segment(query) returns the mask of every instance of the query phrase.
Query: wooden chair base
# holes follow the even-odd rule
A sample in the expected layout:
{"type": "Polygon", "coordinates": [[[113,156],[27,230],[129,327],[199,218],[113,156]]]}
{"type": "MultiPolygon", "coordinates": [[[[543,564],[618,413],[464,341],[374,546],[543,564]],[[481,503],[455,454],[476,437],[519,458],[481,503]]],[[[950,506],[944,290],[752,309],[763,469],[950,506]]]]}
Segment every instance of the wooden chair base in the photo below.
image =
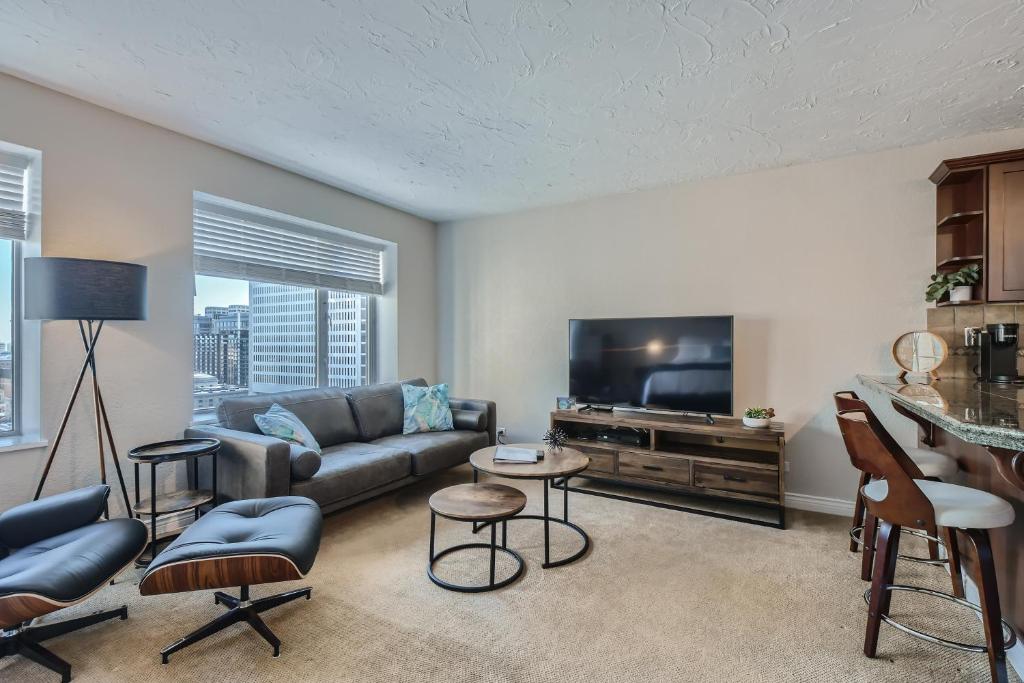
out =
{"type": "Polygon", "coordinates": [[[29,628],[17,628],[6,631],[0,637],[0,658],[19,655],[31,660],[61,675],[61,683],[66,683],[71,680],[71,665],[48,649],[39,644],[51,638],[66,634],[114,618],[127,619],[127,605],[116,609],[98,613],[75,619],[29,628]]]}
{"type": "MultiPolygon", "coordinates": [[[[955,529],[941,528],[942,538],[917,529],[904,529],[904,533],[927,539],[929,544],[929,558],[899,555],[897,559],[934,566],[943,566],[948,565],[954,597],[962,600],[965,596],[960,555],[955,529]],[[945,549],[946,558],[938,557],[937,549],[940,545],[945,549]]],[[[865,526],[852,528],[850,534],[853,543],[865,547],[862,558],[861,577],[863,581],[871,581],[875,552],[875,536],[878,522],[868,513],[865,517],[865,526]],[[863,541],[856,535],[859,530],[864,538],[863,541]]]]}
{"type": "Polygon", "coordinates": [[[864,654],[873,659],[876,655],[880,626],[884,622],[929,642],[971,652],[985,652],[988,658],[992,683],[1006,683],[1008,679],[1005,650],[1016,642],[1015,632],[1001,617],[995,573],[988,531],[984,529],[965,529],[961,531],[970,538],[976,549],[978,560],[978,586],[981,604],[975,605],[957,596],[915,587],[894,584],[894,579],[901,527],[879,519],[871,587],[865,594],[868,604],[868,615],[864,644],[864,654]],[[892,592],[900,590],[912,590],[933,595],[976,610],[981,615],[985,636],[985,646],[978,646],[945,640],[897,623],[888,616],[892,592]]]}

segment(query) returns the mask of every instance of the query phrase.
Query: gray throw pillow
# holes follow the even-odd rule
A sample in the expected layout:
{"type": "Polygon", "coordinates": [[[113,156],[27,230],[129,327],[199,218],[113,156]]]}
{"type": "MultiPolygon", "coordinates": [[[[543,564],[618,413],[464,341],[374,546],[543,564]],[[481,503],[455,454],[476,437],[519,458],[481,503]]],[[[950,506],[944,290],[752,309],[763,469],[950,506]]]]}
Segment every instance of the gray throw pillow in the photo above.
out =
{"type": "Polygon", "coordinates": [[[275,402],[264,415],[253,415],[253,419],[263,434],[281,439],[285,441],[303,446],[319,454],[322,449],[312,433],[298,417],[275,402]]]}
{"type": "Polygon", "coordinates": [[[320,454],[304,446],[292,443],[290,445],[290,463],[291,477],[292,481],[302,481],[310,479],[317,473],[321,466],[322,462],[322,458],[320,454]]]}

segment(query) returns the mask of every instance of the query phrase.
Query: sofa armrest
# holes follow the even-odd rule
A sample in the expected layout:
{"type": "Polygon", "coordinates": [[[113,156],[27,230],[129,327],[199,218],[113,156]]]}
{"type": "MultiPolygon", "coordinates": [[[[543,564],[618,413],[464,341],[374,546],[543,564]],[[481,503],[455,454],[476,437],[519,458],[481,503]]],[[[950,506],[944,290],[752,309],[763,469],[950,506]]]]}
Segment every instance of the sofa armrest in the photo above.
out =
{"type": "Polygon", "coordinates": [[[489,435],[489,444],[493,446],[497,443],[497,436],[496,403],[492,401],[477,399],[450,398],[449,401],[450,408],[455,409],[480,411],[486,414],[487,418],[486,425],[486,430],[489,435]]]}
{"type": "Polygon", "coordinates": [[[222,500],[238,500],[284,496],[289,495],[291,478],[290,457],[290,447],[287,442],[273,437],[230,429],[213,425],[189,427],[185,432],[186,438],[214,438],[220,440],[221,448],[217,457],[218,475],[218,489],[222,500]]]}
{"type": "Polygon", "coordinates": [[[109,485],[96,485],[50,496],[14,507],[0,514],[0,544],[9,548],[20,548],[96,522],[103,512],[110,490],[109,485]]]}

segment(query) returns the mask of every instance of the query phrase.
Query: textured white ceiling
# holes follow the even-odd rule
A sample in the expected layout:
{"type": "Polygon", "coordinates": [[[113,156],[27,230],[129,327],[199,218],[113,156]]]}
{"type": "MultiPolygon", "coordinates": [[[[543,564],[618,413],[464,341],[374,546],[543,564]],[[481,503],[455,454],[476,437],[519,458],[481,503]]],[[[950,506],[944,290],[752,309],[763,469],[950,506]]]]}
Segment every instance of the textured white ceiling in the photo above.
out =
{"type": "Polygon", "coordinates": [[[2,0],[0,7],[0,69],[151,122],[250,155],[435,220],[509,211],[675,182],[852,154],[989,130],[1024,126],[1024,3],[1020,0],[437,0],[426,2],[397,0],[2,0]]]}

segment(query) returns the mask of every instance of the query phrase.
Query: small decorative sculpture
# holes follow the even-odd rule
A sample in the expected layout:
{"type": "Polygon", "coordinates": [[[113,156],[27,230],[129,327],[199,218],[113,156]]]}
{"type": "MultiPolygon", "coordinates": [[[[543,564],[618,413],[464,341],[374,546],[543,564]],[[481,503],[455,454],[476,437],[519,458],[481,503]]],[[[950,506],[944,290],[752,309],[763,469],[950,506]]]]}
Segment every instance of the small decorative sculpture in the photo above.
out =
{"type": "Polygon", "coordinates": [[[543,437],[543,440],[549,448],[555,451],[561,451],[564,446],[568,443],[569,438],[567,433],[560,427],[555,427],[546,431],[543,437]]]}

